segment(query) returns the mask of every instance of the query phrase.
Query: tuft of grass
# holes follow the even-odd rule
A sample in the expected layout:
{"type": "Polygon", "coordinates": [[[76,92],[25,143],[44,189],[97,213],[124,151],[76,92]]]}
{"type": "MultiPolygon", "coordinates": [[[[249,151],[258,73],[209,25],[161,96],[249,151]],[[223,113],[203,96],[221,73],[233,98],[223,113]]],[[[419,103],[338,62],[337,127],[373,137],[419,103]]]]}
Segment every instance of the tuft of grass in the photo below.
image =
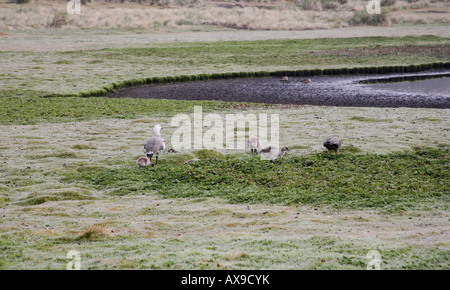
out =
{"type": "Polygon", "coordinates": [[[95,198],[85,192],[73,191],[64,191],[60,192],[51,194],[47,194],[35,193],[30,195],[17,204],[25,206],[30,206],[42,204],[51,201],[77,200],[91,200],[95,198]]]}
{"type": "Polygon", "coordinates": [[[240,251],[232,250],[234,251],[232,251],[228,253],[224,256],[224,260],[228,261],[245,260],[250,258],[250,256],[248,253],[240,251]]]}
{"type": "Polygon", "coordinates": [[[10,199],[6,197],[0,196],[0,206],[3,206],[9,202],[10,202],[10,199]]]}
{"type": "Polygon", "coordinates": [[[180,165],[185,164],[183,163],[187,161],[196,158],[195,155],[194,155],[190,153],[173,153],[162,156],[158,161],[158,164],[180,165]]]}
{"type": "Polygon", "coordinates": [[[202,149],[201,150],[197,150],[192,153],[199,159],[217,159],[215,160],[221,159],[225,159],[225,155],[224,154],[214,150],[202,149]]]}
{"type": "Polygon", "coordinates": [[[359,153],[363,152],[363,150],[351,144],[345,145],[345,144],[340,148],[340,152],[343,153],[359,153]]]}
{"type": "Polygon", "coordinates": [[[369,118],[361,116],[354,116],[356,117],[351,117],[350,120],[352,120],[364,122],[388,122],[391,120],[381,119],[377,119],[369,118]]]}
{"type": "Polygon", "coordinates": [[[72,152],[58,152],[60,153],[55,153],[40,155],[31,155],[27,156],[27,158],[32,160],[48,158],[53,158],[72,159],[80,158],[79,157],[76,153],[72,152]]]}
{"type": "Polygon", "coordinates": [[[96,149],[96,147],[84,144],[77,144],[73,146],[72,145],[72,149],[79,150],[96,149]]]}
{"type": "Polygon", "coordinates": [[[128,166],[86,173],[72,173],[68,179],[87,183],[96,188],[114,191],[124,195],[135,193],[157,192],[167,198],[189,197],[193,198],[217,196],[226,199],[232,203],[262,203],[326,205],[338,208],[371,208],[389,211],[399,211],[411,208],[422,208],[427,204],[438,204],[444,208],[448,207],[450,167],[449,149],[422,148],[412,152],[393,153],[388,155],[370,154],[331,154],[325,152],[297,157],[285,156],[274,164],[257,158],[206,160],[194,163],[189,166],[162,165],[146,170],[134,170],[128,166]]]}
{"type": "Polygon", "coordinates": [[[73,62],[69,60],[57,60],[59,61],[55,61],[54,64],[73,64],[73,62]]]}
{"type": "Polygon", "coordinates": [[[317,11],[321,12],[322,10],[322,1],[318,0],[301,0],[300,2],[299,0],[300,6],[303,10],[310,11],[317,11]]]}
{"type": "Polygon", "coordinates": [[[74,240],[81,241],[95,241],[103,239],[107,237],[108,237],[108,233],[107,233],[105,224],[95,224],[91,226],[90,226],[79,236],[74,240]]]}
{"type": "Polygon", "coordinates": [[[415,120],[419,121],[423,121],[434,122],[438,122],[442,120],[435,118],[424,117],[422,118],[418,118],[415,120]]]}
{"type": "Polygon", "coordinates": [[[303,149],[309,149],[310,147],[311,146],[301,145],[293,145],[295,146],[290,146],[289,148],[290,150],[303,149]]]}
{"type": "Polygon", "coordinates": [[[106,169],[105,168],[105,167],[93,165],[85,165],[77,168],[77,172],[83,173],[86,172],[93,172],[106,169]]]}
{"type": "Polygon", "coordinates": [[[383,7],[390,6],[396,5],[395,4],[397,0],[381,0],[380,4],[382,8],[383,7]]]}
{"type": "Polygon", "coordinates": [[[383,10],[380,14],[370,14],[365,10],[367,9],[364,9],[360,11],[355,11],[349,22],[350,25],[359,25],[380,26],[385,26],[389,24],[389,20],[387,16],[387,12],[383,10]]]}
{"type": "Polygon", "coordinates": [[[29,186],[39,184],[44,182],[44,181],[36,179],[29,178],[23,177],[18,177],[18,176],[10,179],[2,180],[3,184],[9,186],[13,188],[17,188],[29,186]]]}

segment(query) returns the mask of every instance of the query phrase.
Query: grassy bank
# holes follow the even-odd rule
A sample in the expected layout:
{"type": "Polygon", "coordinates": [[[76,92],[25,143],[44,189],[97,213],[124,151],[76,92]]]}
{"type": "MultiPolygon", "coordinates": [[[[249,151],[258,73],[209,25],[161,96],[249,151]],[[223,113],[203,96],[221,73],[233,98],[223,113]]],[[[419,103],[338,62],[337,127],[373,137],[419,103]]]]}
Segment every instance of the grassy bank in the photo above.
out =
{"type": "MultiPolygon", "coordinates": [[[[81,269],[366,269],[368,251],[377,250],[382,256],[381,269],[447,269],[450,256],[445,232],[448,227],[448,148],[435,149],[425,148],[412,152],[383,155],[371,154],[357,154],[344,150],[340,155],[314,154],[299,156],[286,156],[276,166],[248,155],[232,155],[225,159],[204,160],[188,165],[177,164],[174,157],[155,168],[138,169],[130,162],[109,168],[105,166],[65,164],[71,159],[77,160],[77,156],[65,156],[63,169],[49,168],[44,172],[46,185],[24,183],[28,176],[39,174],[39,170],[31,169],[16,170],[18,177],[8,187],[14,185],[16,192],[10,191],[6,193],[27,197],[18,201],[18,196],[1,203],[3,217],[0,224],[0,269],[64,269],[69,261],[66,256],[71,249],[81,252],[81,269]],[[38,190],[26,196],[26,191],[38,190]]],[[[31,160],[38,161],[52,157],[37,156],[31,160]]],[[[80,151],[92,150],[84,147],[80,151]]]]}
{"type": "Polygon", "coordinates": [[[33,124],[41,122],[65,122],[108,118],[129,119],[152,115],[165,116],[172,116],[177,113],[190,111],[194,105],[202,106],[206,111],[211,110],[219,110],[233,107],[233,105],[218,101],[189,101],[138,99],[120,99],[98,98],[68,97],[51,97],[47,98],[37,97],[5,97],[0,99],[0,124],[33,124]]]}
{"type": "Polygon", "coordinates": [[[76,172],[65,177],[65,181],[77,180],[86,182],[98,190],[105,189],[112,195],[144,194],[155,191],[166,197],[175,198],[221,197],[232,203],[252,204],[257,203],[278,203],[290,205],[301,204],[331,206],[338,208],[366,209],[371,208],[393,211],[431,207],[429,205],[439,205],[443,210],[448,210],[449,164],[449,149],[418,149],[414,152],[381,155],[371,154],[355,155],[347,151],[340,155],[322,153],[297,157],[285,157],[274,165],[258,158],[229,158],[225,160],[207,160],[183,166],[164,165],[143,170],[136,169],[134,165],[115,169],[78,168],[76,172]]]}

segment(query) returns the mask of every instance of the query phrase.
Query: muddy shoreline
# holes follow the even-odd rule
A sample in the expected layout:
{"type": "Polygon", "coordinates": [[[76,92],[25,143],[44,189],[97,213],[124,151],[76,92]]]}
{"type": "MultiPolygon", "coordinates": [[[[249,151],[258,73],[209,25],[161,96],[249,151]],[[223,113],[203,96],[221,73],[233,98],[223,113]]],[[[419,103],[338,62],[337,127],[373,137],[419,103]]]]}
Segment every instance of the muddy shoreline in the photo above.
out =
{"type": "Polygon", "coordinates": [[[419,93],[409,93],[375,89],[362,83],[375,79],[398,78],[413,76],[417,77],[449,75],[450,70],[435,70],[419,73],[397,74],[346,75],[332,76],[324,76],[310,77],[311,83],[302,82],[306,77],[290,77],[288,81],[284,81],[279,77],[270,77],[231,79],[211,80],[162,84],[154,84],[128,88],[122,88],[110,93],[105,97],[116,98],[138,98],[161,99],[192,100],[219,100],[229,102],[250,102],[276,104],[314,105],[329,106],[364,107],[400,107],[423,108],[439,108],[446,109],[450,108],[450,96],[445,94],[419,93]]]}

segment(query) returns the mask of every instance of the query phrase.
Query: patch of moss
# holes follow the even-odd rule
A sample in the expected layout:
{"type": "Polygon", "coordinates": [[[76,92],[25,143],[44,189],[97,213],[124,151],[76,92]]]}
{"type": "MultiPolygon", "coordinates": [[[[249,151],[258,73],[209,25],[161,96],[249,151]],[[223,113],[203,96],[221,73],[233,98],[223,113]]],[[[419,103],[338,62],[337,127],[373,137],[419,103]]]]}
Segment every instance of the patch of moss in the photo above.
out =
{"type": "Polygon", "coordinates": [[[77,150],[83,150],[92,149],[96,149],[96,147],[84,144],[77,144],[73,146],[70,148],[77,150]]]}
{"type": "Polygon", "coordinates": [[[376,154],[350,154],[343,152],[339,154],[318,153],[299,156],[285,156],[274,164],[258,158],[243,158],[211,159],[207,162],[200,161],[188,166],[178,166],[163,164],[144,170],[133,170],[126,166],[89,173],[75,174],[71,176],[71,180],[81,180],[97,188],[117,192],[123,195],[134,193],[157,192],[165,197],[184,197],[197,198],[217,196],[226,199],[232,203],[266,203],[328,205],[338,208],[366,208],[381,209],[385,211],[399,211],[411,208],[419,208],[425,210],[426,205],[438,205],[444,209],[448,208],[448,185],[445,181],[450,178],[449,149],[422,148],[417,150],[384,155],[376,154]]]}
{"type": "Polygon", "coordinates": [[[392,120],[388,119],[377,119],[369,118],[361,116],[354,116],[356,117],[351,117],[350,120],[352,120],[364,122],[392,122],[392,120]]]}
{"type": "MultiPolygon", "coordinates": [[[[181,165],[185,162],[192,159],[196,158],[196,156],[191,153],[168,153],[160,156],[159,161],[158,159],[158,164],[165,165],[165,164],[172,165],[181,165]]],[[[153,157],[153,161],[155,161],[154,159],[153,157]]]]}
{"type": "Polygon", "coordinates": [[[85,192],[71,191],[63,191],[58,193],[48,194],[44,194],[38,193],[32,194],[18,203],[19,204],[25,206],[29,206],[42,204],[51,201],[75,200],[91,200],[95,198],[85,192]]]}
{"type": "Polygon", "coordinates": [[[41,155],[31,155],[27,156],[27,158],[32,160],[48,158],[53,158],[72,159],[80,158],[79,157],[76,153],[72,152],[56,152],[58,153],[53,153],[41,155]]]}
{"type": "Polygon", "coordinates": [[[363,152],[363,150],[351,144],[346,145],[345,143],[340,149],[339,151],[342,153],[347,153],[345,152],[354,153],[359,153],[363,152]]]}
{"type": "Polygon", "coordinates": [[[226,158],[224,154],[220,152],[214,150],[202,149],[201,150],[197,150],[192,153],[199,159],[224,159],[226,158]]]}

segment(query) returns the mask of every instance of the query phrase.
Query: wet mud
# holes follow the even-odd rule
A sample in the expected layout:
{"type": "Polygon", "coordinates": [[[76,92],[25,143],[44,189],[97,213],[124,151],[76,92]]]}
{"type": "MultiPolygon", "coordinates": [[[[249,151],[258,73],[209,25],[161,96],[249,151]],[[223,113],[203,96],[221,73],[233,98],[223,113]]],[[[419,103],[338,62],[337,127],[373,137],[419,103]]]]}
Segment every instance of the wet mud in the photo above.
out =
{"type": "Polygon", "coordinates": [[[401,92],[371,85],[379,80],[383,82],[390,79],[394,81],[405,80],[409,78],[413,79],[441,78],[445,76],[445,80],[450,80],[450,70],[440,70],[417,73],[380,75],[382,74],[325,76],[309,77],[312,82],[305,82],[306,77],[289,77],[288,79],[280,77],[273,77],[228,79],[160,84],[155,84],[119,89],[108,94],[107,97],[116,98],[139,98],[162,99],[191,100],[219,100],[229,102],[252,102],[274,104],[316,105],[327,106],[368,107],[400,107],[423,108],[450,108],[450,95],[444,92],[429,92],[419,91],[401,92]]]}

